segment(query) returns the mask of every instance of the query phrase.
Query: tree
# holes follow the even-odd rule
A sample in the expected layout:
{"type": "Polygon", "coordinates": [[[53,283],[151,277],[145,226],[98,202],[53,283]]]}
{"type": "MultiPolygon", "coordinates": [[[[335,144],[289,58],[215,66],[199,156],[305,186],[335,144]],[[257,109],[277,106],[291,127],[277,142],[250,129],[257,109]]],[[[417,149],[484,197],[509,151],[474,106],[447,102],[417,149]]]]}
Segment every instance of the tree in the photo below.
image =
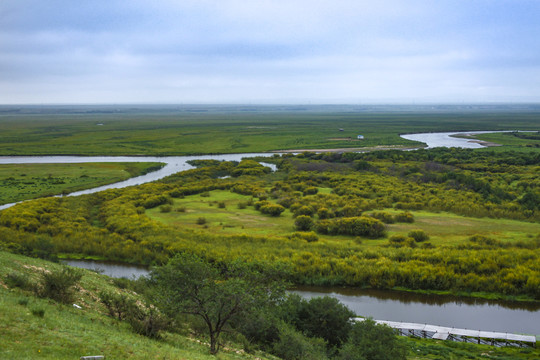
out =
{"type": "Polygon", "coordinates": [[[353,312],[335,298],[327,296],[313,298],[308,301],[304,300],[295,299],[298,295],[289,296],[289,304],[296,304],[296,313],[290,319],[297,329],[301,331],[309,337],[318,337],[324,339],[327,343],[330,350],[340,347],[348,338],[352,325],[351,318],[355,316],[353,312]]]}
{"type": "Polygon", "coordinates": [[[406,345],[397,337],[395,330],[386,325],[377,325],[373,319],[369,318],[362,321],[358,321],[353,325],[349,339],[342,348],[339,354],[339,359],[344,360],[397,360],[406,359],[407,349],[406,345]]]}
{"type": "Polygon", "coordinates": [[[208,334],[210,338],[210,352],[215,355],[219,350],[219,337],[225,326],[232,320],[245,312],[269,302],[280,296],[283,290],[282,284],[270,276],[259,273],[239,263],[234,263],[225,269],[219,269],[208,262],[194,255],[184,254],[179,254],[166,265],[153,269],[150,275],[150,281],[155,287],[155,291],[152,296],[154,301],[163,312],[173,318],[178,314],[187,314],[200,317],[208,327],[208,334]]]}

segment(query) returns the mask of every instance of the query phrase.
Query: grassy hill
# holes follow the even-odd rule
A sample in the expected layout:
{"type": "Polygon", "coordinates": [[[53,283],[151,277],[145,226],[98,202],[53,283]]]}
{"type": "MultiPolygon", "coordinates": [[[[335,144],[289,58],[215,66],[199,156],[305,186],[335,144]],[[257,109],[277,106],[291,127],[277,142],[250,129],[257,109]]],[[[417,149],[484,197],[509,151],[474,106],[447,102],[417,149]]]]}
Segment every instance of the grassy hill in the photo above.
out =
{"type": "Polygon", "coordinates": [[[176,334],[165,333],[162,340],[153,340],[134,333],[127,323],[116,321],[108,316],[105,308],[99,301],[98,293],[102,290],[119,291],[108,277],[85,270],[74,302],[82,309],[69,305],[63,305],[48,299],[34,296],[32,291],[8,287],[7,274],[18,274],[24,276],[30,282],[37,282],[41,271],[58,269],[61,265],[41,260],[15,255],[0,251],[0,327],[0,337],[2,341],[0,352],[0,359],[77,359],[82,356],[105,355],[107,359],[265,359],[273,357],[259,354],[251,355],[235,349],[225,349],[216,356],[209,355],[208,346],[204,345],[204,340],[176,334]]]}

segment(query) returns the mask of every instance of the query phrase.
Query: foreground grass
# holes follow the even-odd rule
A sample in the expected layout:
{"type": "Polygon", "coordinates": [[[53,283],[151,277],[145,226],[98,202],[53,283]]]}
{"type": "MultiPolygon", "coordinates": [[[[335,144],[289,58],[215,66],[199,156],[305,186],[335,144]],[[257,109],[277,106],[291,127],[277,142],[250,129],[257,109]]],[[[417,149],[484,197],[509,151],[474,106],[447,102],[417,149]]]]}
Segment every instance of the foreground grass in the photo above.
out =
{"type": "Polygon", "coordinates": [[[0,165],[0,204],[8,203],[48,196],[63,194],[113,183],[144,174],[154,169],[161,167],[161,163],[128,163],[89,163],[67,164],[20,164],[0,165]]]}
{"type": "MultiPolygon", "coordinates": [[[[107,359],[249,359],[256,357],[232,350],[220,352],[217,357],[209,355],[209,348],[199,341],[181,335],[168,333],[160,340],[153,340],[134,334],[126,323],[118,322],[105,315],[105,309],[99,302],[97,294],[102,290],[114,291],[110,278],[85,270],[75,302],[83,309],[78,309],[70,305],[61,305],[50,300],[35,297],[32,292],[18,289],[8,289],[4,281],[7,274],[15,272],[26,276],[32,281],[36,281],[41,270],[58,268],[60,265],[44,261],[11,254],[0,251],[0,336],[2,343],[0,354],[0,359],[76,359],[81,356],[98,355],[105,355],[107,359]],[[44,313],[43,317],[38,316],[39,311],[44,313]]],[[[268,358],[259,354],[258,358],[268,358]]]]}

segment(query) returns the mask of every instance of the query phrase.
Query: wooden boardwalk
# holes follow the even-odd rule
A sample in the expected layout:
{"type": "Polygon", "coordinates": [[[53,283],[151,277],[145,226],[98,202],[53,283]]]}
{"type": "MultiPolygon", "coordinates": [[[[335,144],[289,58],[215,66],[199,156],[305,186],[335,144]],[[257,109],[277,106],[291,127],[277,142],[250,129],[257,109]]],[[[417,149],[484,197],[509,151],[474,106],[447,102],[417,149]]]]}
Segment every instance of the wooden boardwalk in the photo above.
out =
{"type": "MultiPolygon", "coordinates": [[[[426,324],[387,321],[383,320],[373,320],[378,324],[384,324],[398,330],[400,335],[407,336],[413,336],[443,340],[448,340],[464,342],[471,342],[496,346],[529,346],[536,347],[536,336],[497,332],[474,330],[454,328],[444,327],[426,324]]],[[[355,321],[363,321],[365,318],[354,318],[355,321]]]]}

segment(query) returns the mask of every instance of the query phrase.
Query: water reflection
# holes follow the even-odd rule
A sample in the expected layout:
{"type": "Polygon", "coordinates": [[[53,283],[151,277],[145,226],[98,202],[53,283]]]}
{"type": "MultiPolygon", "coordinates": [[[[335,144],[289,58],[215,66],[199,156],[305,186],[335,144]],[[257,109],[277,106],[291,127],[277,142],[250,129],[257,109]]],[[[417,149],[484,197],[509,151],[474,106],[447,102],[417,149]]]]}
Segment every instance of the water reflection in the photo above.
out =
{"type": "Polygon", "coordinates": [[[506,301],[497,301],[450,296],[428,295],[393,291],[345,289],[339,288],[305,287],[292,290],[305,298],[328,295],[336,298],[359,316],[367,316],[382,320],[422,323],[443,326],[479,330],[534,334],[540,334],[540,322],[538,321],[540,313],[540,303],[522,303],[506,301]]]}
{"type": "Polygon", "coordinates": [[[120,278],[124,277],[130,279],[137,278],[148,275],[149,272],[147,268],[140,266],[131,265],[122,263],[87,260],[77,260],[69,259],[62,262],[66,264],[75,267],[82,268],[95,271],[108,276],[116,278],[120,278]]]}

